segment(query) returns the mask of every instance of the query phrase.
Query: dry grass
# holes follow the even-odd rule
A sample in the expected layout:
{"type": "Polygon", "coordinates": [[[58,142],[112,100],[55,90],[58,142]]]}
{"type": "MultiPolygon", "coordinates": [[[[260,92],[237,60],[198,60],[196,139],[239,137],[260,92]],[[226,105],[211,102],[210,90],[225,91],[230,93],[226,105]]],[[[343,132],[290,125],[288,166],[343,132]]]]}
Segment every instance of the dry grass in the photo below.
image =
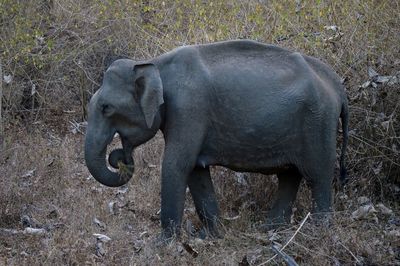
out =
{"type": "MultiPolygon", "coordinates": [[[[344,191],[334,191],[334,211],[331,227],[316,226],[311,216],[284,251],[302,265],[355,265],[392,265],[400,263],[400,187],[400,127],[399,120],[400,84],[383,83],[361,87],[364,82],[377,80],[368,76],[368,66],[382,75],[399,77],[400,61],[400,4],[396,1],[305,1],[298,7],[294,1],[203,1],[197,0],[148,2],[132,0],[108,1],[42,1],[36,0],[22,1],[0,0],[0,52],[3,74],[12,76],[13,82],[3,85],[4,146],[0,155],[0,265],[120,264],[139,265],[238,265],[259,265],[273,257],[272,245],[284,245],[294,234],[300,223],[310,210],[310,192],[303,183],[299,193],[291,225],[274,232],[264,233],[256,228],[263,220],[276,191],[276,178],[252,174],[238,174],[223,168],[213,168],[213,176],[222,213],[221,223],[225,232],[224,239],[197,241],[185,233],[182,240],[161,248],[154,246],[154,239],[160,231],[158,212],[160,204],[160,164],[163,147],[161,135],[134,151],[138,171],[125,189],[119,190],[104,187],[89,177],[83,158],[83,133],[71,134],[71,127],[84,121],[87,101],[100,84],[104,68],[117,56],[127,56],[137,59],[151,58],[180,45],[241,38],[249,38],[276,44],[313,55],[329,63],[344,78],[350,102],[350,142],[347,158],[350,180],[344,191]],[[378,212],[371,212],[362,219],[351,219],[352,213],[369,200],[378,212]],[[103,244],[105,255],[98,255],[94,233],[103,233],[113,240],[103,244]],[[29,225],[47,230],[45,235],[24,234],[22,230],[29,225]],[[379,202],[393,210],[393,214],[384,214],[377,208],[379,202]],[[182,243],[187,243],[198,252],[197,258],[185,250],[182,243]],[[337,25],[340,29],[335,32],[323,27],[337,25]],[[103,223],[99,225],[92,221],[96,218],[103,223]],[[112,212],[108,205],[113,202],[112,212]]],[[[188,195],[183,225],[199,223],[188,195]]],[[[269,263],[282,265],[283,259],[278,257],[269,263]]]]}
{"type": "MultiPolygon", "coordinates": [[[[160,230],[157,212],[159,207],[159,165],[163,142],[160,136],[136,150],[137,171],[134,178],[126,188],[126,192],[102,186],[89,176],[82,155],[83,136],[70,134],[62,135],[55,134],[50,137],[39,130],[28,135],[16,135],[12,150],[5,150],[6,159],[0,174],[3,178],[0,194],[2,198],[0,209],[1,213],[0,228],[24,229],[20,219],[27,216],[32,219],[32,226],[47,229],[46,235],[12,234],[0,231],[0,261],[7,265],[35,264],[79,264],[164,265],[175,264],[236,265],[245,259],[252,265],[257,265],[273,257],[272,245],[284,245],[292,236],[309,209],[307,188],[302,186],[292,224],[277,231],[264,233],[256,228],[262,221],[275,187],[270,178],[254,175],[248,175],[248,186],[238,183],[235,178],[236,174],[221,168],[213,169],[218,196],[220,200],[224,238],[215,240],[204,240],[193,239],[185,232],[182,240],[161,248],[157,247],[154,241],[160,230]],[[102,233],[113,239],[103,245],[106,255],[96,256],[96,240],[93,233],[102,233]],[[199,255],[194,257],[182,247],[182,242],[188,243],[199,255]],[[101,227],[94,222],[95,217],[102,222],[101,227]],[[112,212],[109,207],[109,202],[115,202],[112,212]],[[34,169],[34,174],[26,176],[28,172],[34,169]],[[224,219],[237,216],[234,220],[224,219]]],[[[361,220],[351,220],[351,213],[358,208],[357,196],[345,198],[336,196],[335,211],[331,227],[316,226],[310,218],[285,249],[286,253],[294,258],[298,263],[310,265],[343,264],[353,264],[358,261],[364,264],[392,264],[398,262],[398,209],[394,209],[395,215],[376,214],[376,220],[372,217],[361,220]]],[[[184,225],[199,223],[190,199],[185,210],[184,225]]],[[[282,259],[277,257],[271,263],[280,263],[282,259]]]]}

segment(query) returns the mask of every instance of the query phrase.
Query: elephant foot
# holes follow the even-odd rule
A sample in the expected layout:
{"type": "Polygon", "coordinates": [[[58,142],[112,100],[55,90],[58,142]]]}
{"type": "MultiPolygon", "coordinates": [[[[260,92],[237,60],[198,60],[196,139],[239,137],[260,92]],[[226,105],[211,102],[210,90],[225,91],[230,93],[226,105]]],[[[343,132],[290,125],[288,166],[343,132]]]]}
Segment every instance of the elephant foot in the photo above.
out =
{"type": "Polygon", "coordinates": [[[266,220],[263,224],[259,226],[259,229],[266,232],[268,231],[277,229],[284,226],[288,225],[288,220],[281,216],[277,216],[279,217],[267,218],[266,220]]]}
{"type": "Polygon", "coordinates": [[[220,230],[218,230],[215,228],[211,229],[204,227],[203,226],[200,230],[195,233],[195,237],[198,238],[203,239],[203,240],[207,238],[215,239],[219,239],[223,238],[223,234],[220,233],[220,230]]]}
{"type": "Polygon", "coordinates": [[[163,247],[168,245],[179,239],[179,238],[180,237],[175,234],[170,234],[166,232],[162,231],[159,235],[154,238],[152,242],[155,247],[163,247]]]}
{"type": "Polygon", "coordinates": [[[312,218],[311,221],[313,225],[320,227],[330,227],[330,226],[332,223],[332,212],[320,212],[318,213],[313,213],[311,217],[312,218]]]}

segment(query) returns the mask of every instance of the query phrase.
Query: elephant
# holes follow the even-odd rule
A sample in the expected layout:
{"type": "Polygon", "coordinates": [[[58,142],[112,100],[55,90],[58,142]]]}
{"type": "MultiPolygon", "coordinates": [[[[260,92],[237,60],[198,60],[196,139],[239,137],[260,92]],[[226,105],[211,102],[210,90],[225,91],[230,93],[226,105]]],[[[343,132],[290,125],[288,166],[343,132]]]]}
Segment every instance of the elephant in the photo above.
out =
{"type": "Polygon", "coordinates": [[[344,181],[347,177],[344,159],[348,138],[348,105],[346,93],[339,76],[328,65],[313,57],[279,47],[250,40],[233,40],[206,44],[182,46],[147,61],[124,59],[115,60],[106,71],[100,89],[92,96],[88,108],[88,123],[85,141],[85,162],[92,176],[104,186],[116,187],[126,184],[134,172],[133,149],[154,137],[160,129],[165,142],[161,171],[161,235],[164,240],[180,234],[185,197],[187,186],[194,201],[196,211],[207,233],[212,236],[218,235],[219,209],[210,173],[210,166],[220,166],[241,172],[255,172],[267,175],[277,174],[278,180],[277,198],[267,216],[267,224],[288,223],[300,182],[304,178],[311,189],[312,199],[312,212],[317,213],[328,213],[332,211],[332,185],[335,173],[337,135],[340,119],[343,137],[340,159],[340,180],[344,181]],[[107,148],[116,133],[120,135],[122,147],[111,152],[108,160],[110,165],[120,171],[111,171],[107,166],[106,154],[107,148]]]}

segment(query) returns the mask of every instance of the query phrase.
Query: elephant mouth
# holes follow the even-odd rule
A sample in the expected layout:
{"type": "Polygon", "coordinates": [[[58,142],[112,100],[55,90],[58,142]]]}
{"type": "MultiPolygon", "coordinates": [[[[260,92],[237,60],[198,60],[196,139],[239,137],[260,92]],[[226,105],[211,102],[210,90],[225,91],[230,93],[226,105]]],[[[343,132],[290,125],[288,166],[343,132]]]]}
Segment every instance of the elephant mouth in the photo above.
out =
{"type": "Polygon", "coordinates": [[[109,154],[108,161],[111,167],[112,167],[119,170],[120,176],[125,176],[129,174],[134,172],[134,163],[133,159],[130,154],[127,157],[125,149],[119,148],[115,149],[109,154]]]}
{"type": "MultiPolygon", "coordinates": [[[[85,160],[89,171],[95,179],[104,185],[111,187],[116,187],[124,185],[132,178],[134,171],[134,161],[132,155],[134,146],[129,141],[121,136],[122,148],[115,149],[108,155],[108,162],[111,167],[119,171],[112,171],[106,164],[106,152],[109,142],[105,143],[102,145],[95,142],[89,133],[86,137],[85,150],[85,160]]],[[[112,137],[110,141],[112,141],[112,137]]]]}

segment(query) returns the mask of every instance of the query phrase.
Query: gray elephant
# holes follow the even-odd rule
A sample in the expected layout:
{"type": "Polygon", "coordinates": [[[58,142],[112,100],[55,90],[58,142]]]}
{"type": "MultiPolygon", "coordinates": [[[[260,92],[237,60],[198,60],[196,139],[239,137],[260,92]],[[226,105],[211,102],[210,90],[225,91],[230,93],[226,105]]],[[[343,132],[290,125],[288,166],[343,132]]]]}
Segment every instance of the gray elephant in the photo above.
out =
{"type": "Polygon", "coordinates": [[[114,62],[105,73],[101,88],[93,95],[89,105],[88,125],[85,143],[85,160],[90,173],[102,184],[113,187],[120,186],[128,182],[134,172],[132,153],[133,149],[154,137],[158,130],[162,131],[165,141],[165,147],[161,177],[161,222],[163,239],[179,234],[184,206],[186,188],[189,187],[198,214],[209,234],[217,234],[218,207],[210,173],[210,166],[215,165],[227,167],[236,171],[257,172],[265,174],[277,174],[279,182],[277,199],[268,216],[268,222],[282,223],[288,221],[300,182],[303,177],[311,187],[314,213],[331,212],[331,190],[336,158],[336,140],[338,120],[342,119],[343,141],[340,160],[341,180],[345,179],[344,157],[348,136],[348,107],[346,95],[340,79],[330,67],[315,58],[274,46],[246,40],[236,40],[202,45],[184,46],[145,62],[137,62],[127,59],[121,59],[114,62]],[[121,137],[122,149],[114,150],[109,157],[109,164],[116,168],[124,166],[118,173],[108,170],[106,162],[106,149],[116,132],[121,137]]]}

